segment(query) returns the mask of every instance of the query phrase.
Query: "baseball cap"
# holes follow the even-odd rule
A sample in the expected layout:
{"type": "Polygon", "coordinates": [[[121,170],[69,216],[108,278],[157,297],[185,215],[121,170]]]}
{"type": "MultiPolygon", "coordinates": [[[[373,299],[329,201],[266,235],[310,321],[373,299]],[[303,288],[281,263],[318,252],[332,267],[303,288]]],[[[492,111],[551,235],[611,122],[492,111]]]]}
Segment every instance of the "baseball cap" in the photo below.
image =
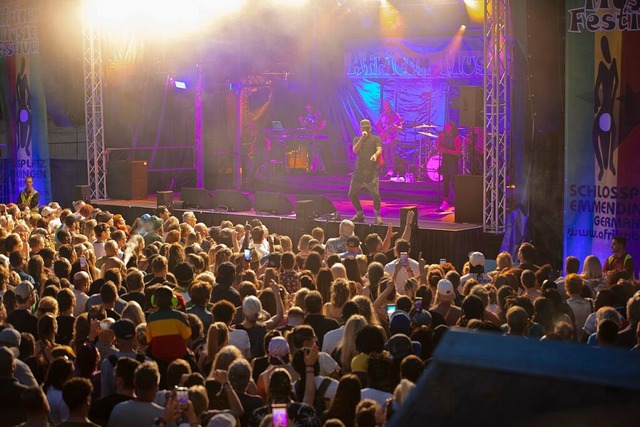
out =
{"type": "Polygon", "coordinates": [[[221,412],[223,413],[218,413],[211,418],[207,426],[208,427],[236,427],[237,423],[235,418],[232,413],[225,412],[221,412]]]}
{"type": "Polygon", "coordinates": [[[442,298],[449,300],[453,300],[455,297],[454,287],[450,281],[445,279],[441,279],[437,285],[437,292],[440,296],[442,298]]]}
{"type": "Polygon", "coordinates": [[[13,353],[16,358],[20,356],[19,348],[21,341],[21,334],[16,330],[12,328],[7,328],[0,332],[0,344],[5,346],[13,353]]]}
{"type": "Polygon", "coordinates": [[[179,283],[190,283],[193,279],[194,275],[194,271],[192,266],[185,262],[181,262],[176,265],[173,273],[179,283]]]}
{"type": "Polygon", "coordinates": [[[147,213],[145,213],[140,218],[140,220],[141,222],[145,222],[151,219],[151,215],[147,213]]]}
{"type": "Polygon", "coordinates": [[[363,127],[371,127],[371,123],[368,119],[364,119],[360,121],[360,126],[363,127]]]}
{"type": "Polygon", "coordinates": [[[386,345],[386,349],[390,352],[393,359],[401,359],[409,355],[413,354],[413,345],[411,340],[406,334],[398,333],[392,336],[389,340],[386,345]]]}
{"type": "Polygon", "coordinates": [[[358,237],[356,236],[351,236],[347,238],[346,245],[349,247],[359,247],[360,245],[360,241],[358,237]]]}
{"type": "Polygon", "coordinates": [[[392,334],[396,334],[400,333],[405,334],[409,332],[411,320],[406,312],[399,310],[395,311],[391,317],[389,324],[389,329],[392,334]]]}
{"type": "Polygon", "coordinates": [[[127,319],[120,319],[111,326],[111,330],[115,333],[116,338],[124,340],[129,340],[135,338],[135,326],[131,320],[127,319]]]}
{"type": "Polygon", "coordinates": [[[55,210],[47,206],[44,206],[41,211],[41,216],[44,218],[51,215],[55,212],[55,210]]]}
{"type": "Polygon", "coordinates": [[[431,325],[432,321],[432,317],[428,310],[421,310],[420,311],[416,311],[411,320],[414,325],[419,326],[427,326],[431,325]]]}
{"type": "Polygon", "coordinates": [[[479,266],[484,266],[485,264],[485,256],[480,252],[473,252],[469,253],[469,261],[470,265],[474,267],[479,266]]]}
{"type": "Polygon", "coordinates": [[[112,219],[114,215],[107,211],[103,211],[96,215],[96,221],[100,223],[100,222],[105,223],[112,219]]]}
{"type": "Polygon", "coordinates": [[[22,281],[15,289],[15,294],[24,300],[28,298],[35,290],[34,286],[29,282],[27,281],[22,281]]]}

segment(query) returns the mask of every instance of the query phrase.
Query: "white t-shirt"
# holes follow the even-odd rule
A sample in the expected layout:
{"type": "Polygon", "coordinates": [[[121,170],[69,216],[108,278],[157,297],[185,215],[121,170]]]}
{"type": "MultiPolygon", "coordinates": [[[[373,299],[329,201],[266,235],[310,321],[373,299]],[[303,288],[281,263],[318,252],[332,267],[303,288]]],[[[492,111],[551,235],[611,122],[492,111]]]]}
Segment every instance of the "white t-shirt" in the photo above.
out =
{"type": "Polygon", "coordinates": [[[229,331],[229,345],[232,345],[236,347],[244,354],[250,354],[250,340],[248,335],[245,330],[239,330],[233,329],[229,331]]]}
{"type": "MultiPolygon", "coordinates": [[[[399,270],[395,281],[395,285],[397,293],[404,295],[404,286],[406,282],[409,277],[407,272],[405,268],[399,268],[399,270]]],[[[384,271],[390,275],[390,277],[393,277],[397,265],[401,260],[397,259],[392,261],[385,265],[384,271]]],[[[415,260],[408,258],[408,264],[411,268],[413,275],[416,279],[419,277],[419,263],[415,260]]]]}
{"type": "Polygon", "coordinates": [[[485,273],[478,274],[474,273],[468,273],[460,278],[460,284],[457,290],[459,294],[460,293],[461,293],[463,288],[466,281],[472,278],[479,282],[478,283],[482,284],[486,284],[491,282],[491,277],[489,276],[485,273]]]}
{"type": "Polygon", "coordinates": [[[333,352],[342,338],[344,333],[344,326],[340,326],[338,329],[335,329],[326,333],[323,340],[322,351],[323,352],[330,354],[333,352]]]}
{"type": "Polygon", "coordinates": [[[386,392],[371,388],[366,388],[361,390],[361,400],[367,399],[371,399],[377,402],[380,406],[384,408],[387,400],[392,397],[391,393],[386,392]]]}

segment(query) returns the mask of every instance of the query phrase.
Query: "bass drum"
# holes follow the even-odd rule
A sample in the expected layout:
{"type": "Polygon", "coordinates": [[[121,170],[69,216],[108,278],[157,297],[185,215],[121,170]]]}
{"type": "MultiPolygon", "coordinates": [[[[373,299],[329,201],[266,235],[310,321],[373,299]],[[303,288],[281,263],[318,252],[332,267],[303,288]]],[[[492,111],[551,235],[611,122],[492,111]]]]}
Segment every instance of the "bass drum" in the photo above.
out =
{"type": "Polygon", "coordinates": [[[442,176],[440,172],[440,168],[442,163],[442,155],[434,155],[428,159],[425,170],[425,175],[433,182],[439,182],[443,180],[442,176]]]}

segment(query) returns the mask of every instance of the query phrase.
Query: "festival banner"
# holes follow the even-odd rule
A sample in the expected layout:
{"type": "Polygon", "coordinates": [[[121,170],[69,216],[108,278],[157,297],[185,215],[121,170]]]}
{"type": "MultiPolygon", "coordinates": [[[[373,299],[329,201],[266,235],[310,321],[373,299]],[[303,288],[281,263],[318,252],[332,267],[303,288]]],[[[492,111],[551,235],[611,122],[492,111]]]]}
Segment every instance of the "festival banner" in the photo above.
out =
{"type": "Polygon", "coordinates": [[[48,140],[47,115],[42,78],[38,24],[41,18],[41,0],[3,0],[0,6],[0,94],[1,106],[6,126],[6,141],[10,161],[9,170],[9,201],[16,202],[20,191],[23,187],[25,178],[31,175],[34,179],[34,186],[40,194],[40,204],[48,203],[51,199],[50,172],[48,140]]]}
{"type": "MultiPolygon", "coordinates": [[[[567,14],[566,63],[566,101],[564,209],[564,254],[577,256],[582,262],[589,253],[598,256],[603,263],[610,254],[611,239],[615,236],[627,237],[627,251],[637,259],[640,255],[640,129],[640,12],[640,2],[611,0],[566,0],[567,14]]],[[[636,270],[640,265],[636,260],[636,270]]]]}
{"type": "Polygon", "coordinates": [[[414,39],[354,39],[346,42],[344,66],[346,76],[352,78],[410,78],[431,79],[478,78],[482,79],[484,71],[484,64],[483,41],[482,37],[468,37],[454,38],[435,37],[414,39]]]}

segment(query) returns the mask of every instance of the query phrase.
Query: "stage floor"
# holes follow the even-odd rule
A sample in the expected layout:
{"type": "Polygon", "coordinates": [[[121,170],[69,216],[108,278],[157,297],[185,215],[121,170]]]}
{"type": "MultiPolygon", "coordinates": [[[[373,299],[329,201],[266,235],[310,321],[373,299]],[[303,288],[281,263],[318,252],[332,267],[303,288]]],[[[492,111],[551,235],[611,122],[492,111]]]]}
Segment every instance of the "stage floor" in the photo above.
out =
{"type": "MultiPolygon", "coordinates": [[[[502,237],[483,233],[481,224],[455,223],[455,214],[453,209],[446,212],[437,212],[437,200],[433,200],[433,187],[425,186],[420,183],[398,183],[381,181],[381,196],[382,200],[381,213],[385,226],[374,226],[373,208],[371,198],[366,190],[361,190],[361,199],[367,223],[356,223],[356,234],[363,240],[367,234],[375,232],[384,237],[386,225],[390,223],[396,227],[400,226],[400,209],[407,206],[416,206],[418,210],[418,229],[412,239],[414,258],[421,252],[428,263],[436,263],[442,258],[450,259],[459,269],[466,262],[468,253],[477,250],[482,251],[488,259],[495,259],[502,237]]],[[[208,225],[218,225],[223,219],[228,219],[235,223],[243,223],[252,218],[257,217],[272,231],[289,235],[297,240],[302,234],[317,226],[324,228],[326,237],[337,236],[339,223],[343,218],[350,218],[356,213],[347,196],[349,180],[342,177],[315,176],[315,188],[311,190],[308,176],[301,179],[289,178],[289,186],[298,186],[298,192],[284,192],[294,206],[298,195],[309,194],[322,195],[331,201],[339,214],[331,218],[319,218],[308,224],[297,220],[295,212],[287,215],[274,215],[255,211],[231,212],[212,209],[192,209],[199,220],[208,225]]],[[[145,213],[151,213],[156,206],[156,195],[149,195],[146,199],[130,200],[113,199],[93,202],[98,206],[113,213],[121,213],[130,224],[138,217],[145,213]]],[[[178,217],[183,211],[179,193],[174,193],[173,211],[178,217]]],[[[273,185],[268,191],[279,191],[279,186],[273,185]]],[[[245,193],[253,202],[254,194],[245,193]]]]}

